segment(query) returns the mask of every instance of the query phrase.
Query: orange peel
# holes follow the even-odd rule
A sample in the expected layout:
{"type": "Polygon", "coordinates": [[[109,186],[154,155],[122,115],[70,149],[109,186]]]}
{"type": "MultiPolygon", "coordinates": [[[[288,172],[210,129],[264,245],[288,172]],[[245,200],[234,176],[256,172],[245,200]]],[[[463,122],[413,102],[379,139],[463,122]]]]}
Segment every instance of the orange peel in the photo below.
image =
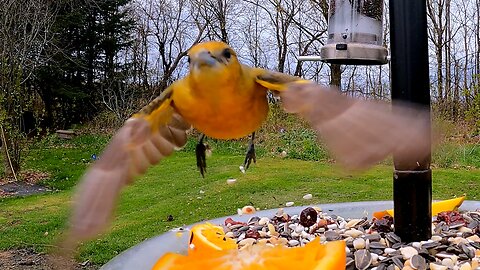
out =
{"type": "MultiPolygon", "coordinates": [[[[432,216],[434,216],[441,212],[448,211],[454,211],[458,209],[466,198],[466,196],[462,196],[457,198],[446,200],[434,202],[432,204],[432,216]]],[[[394,210],[392,209],[382,211],[374,212],[373,215],[375,218],[380,219],[384,217],[385,216],[390,216],[394,217],[394,210]]]]}
{"type": "Polygon", "coordinates": [[[168,253],[158,260],[152,270],[178,270],[182,269],[197,270],[203,269],[218,270],[288,270],[292,269],[313,270],[344,270],[346,266],[346,245],[344,241],[335,241],[321,244],[318,238],[301,247],[290,248],[283,246],[254,245],[244,249],[218,250],[207,253],[192,251],[187,255],[183,255],[172,253],[168,253]]]}

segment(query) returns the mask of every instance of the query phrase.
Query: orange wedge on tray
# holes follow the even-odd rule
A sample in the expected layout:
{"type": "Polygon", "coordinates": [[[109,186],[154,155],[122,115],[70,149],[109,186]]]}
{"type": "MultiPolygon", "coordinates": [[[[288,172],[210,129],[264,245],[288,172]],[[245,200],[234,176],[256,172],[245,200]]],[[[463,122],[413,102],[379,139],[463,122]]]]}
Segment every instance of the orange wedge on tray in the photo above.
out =
{"type": "Polygon", "coordinates": [[[189,250],[190,253],[192,250],[204,252],[226,250],[233,249],[237,249],[236,241],[230,238],[226,237],[222,227],[214,225],[210,223],[206,223],[202,224],[196,225],[191,229],[190,237],[189,250]]]}
{"type": "Polygon", "coordinates": [[[156,263],[152,270],[178,270],[182,269],[197,270],[267,270],[289,270],[293,269],[312,270],[341,270],[345,269],[346,261],[345,241],[337,241],[321,244],[318,238],[302,247],[289,248],[284,246],[254,245],[240,250],[236,249],[212,250],[208,253],[200,252],[194,249],[186,255],[182,255],[173,253],[167,253],[156,263]]]}
{"type": "MultiPolygon", "coordinates": [[[[447,200],[432,202],[432,216],[434,216],[441,212],[448,211],[454,211],[458,209],[461,205],[465,199],[466,196],[456,198],[447,200]]],[[[394,212],[393,208],[388,210],[381,211],[377,212],[374,212],[372,215],[378,219],[380,219],[385,216],[394,216],[394,212]]]]}

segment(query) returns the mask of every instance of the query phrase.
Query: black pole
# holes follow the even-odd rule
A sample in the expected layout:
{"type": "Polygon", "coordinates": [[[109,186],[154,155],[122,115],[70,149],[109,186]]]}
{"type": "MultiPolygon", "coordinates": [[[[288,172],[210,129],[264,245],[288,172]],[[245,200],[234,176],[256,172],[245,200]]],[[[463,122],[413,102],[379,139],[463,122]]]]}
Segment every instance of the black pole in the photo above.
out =
{"type": "MultiPolygon", "coordinates": [[[[390,0],[391,46],[392,99],[393,103],[400,101],[406,101],[418,104],[430,110],[429,68],[428,61],[427,22],[426,0],[390,0]]],[[[396,234],[401,237],[403,242],[409,242],[429,239],[431,235],[431,189],[430,151],[427,157],[404,159],[394,154],[394,163],[395,167],[393,191],[394,203],[394,224],[396,234]],[[415,168],[414,172],[410,168],[415,168]]],[[[425,125],[431,125],[428,120],[425,125]]],[[[424,135],[430,137],[430,133],[424,135]]]]}

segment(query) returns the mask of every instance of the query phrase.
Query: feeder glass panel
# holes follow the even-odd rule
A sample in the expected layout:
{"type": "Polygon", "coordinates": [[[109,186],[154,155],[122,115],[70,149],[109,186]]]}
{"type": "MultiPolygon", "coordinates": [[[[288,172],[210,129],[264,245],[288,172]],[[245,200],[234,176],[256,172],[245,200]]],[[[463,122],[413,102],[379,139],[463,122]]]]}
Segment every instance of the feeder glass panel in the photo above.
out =
{"type": "Polygon", "coordinates": [[[382,27],[383,15],[383,0],[330,0],[328,30],[328,44],[335,43],[359,43],[383,46],[383,31],[382,27]]]}

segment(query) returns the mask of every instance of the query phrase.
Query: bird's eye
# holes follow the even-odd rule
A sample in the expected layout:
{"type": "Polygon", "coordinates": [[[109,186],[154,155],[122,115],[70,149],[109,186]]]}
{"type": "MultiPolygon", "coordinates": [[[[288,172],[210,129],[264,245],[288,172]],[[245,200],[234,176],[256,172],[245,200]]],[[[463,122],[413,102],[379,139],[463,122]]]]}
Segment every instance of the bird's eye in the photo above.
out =
{"type": "Polygon", "coordinates": [[[226,59],[230,59],[231,55],[231,51],[229,49],[225,49],[222,54],[222,56],[226,58],[226,59]]]}
{"type": "Polygon", "coordinates": [[[191,59],[189,55],[187,59],[188,63],[192,62],[191,61],[191,59]]]}

